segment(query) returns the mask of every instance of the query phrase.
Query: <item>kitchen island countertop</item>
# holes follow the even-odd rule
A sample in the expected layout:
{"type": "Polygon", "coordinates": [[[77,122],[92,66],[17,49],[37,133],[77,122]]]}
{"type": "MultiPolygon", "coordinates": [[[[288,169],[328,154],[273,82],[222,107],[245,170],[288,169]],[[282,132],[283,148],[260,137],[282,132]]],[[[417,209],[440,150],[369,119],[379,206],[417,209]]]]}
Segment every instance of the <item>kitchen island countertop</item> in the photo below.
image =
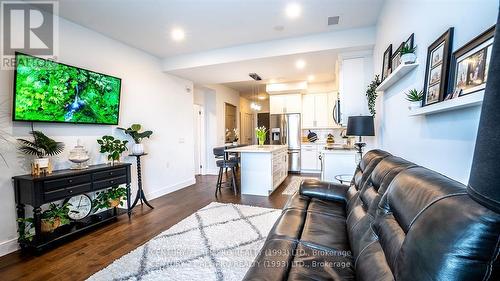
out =
{"type": "Polygon", "coordinates": [[[250,146],[246,146],[235,148],[233,148],[225,150],[226,152],[235,153],[235,152],[240,153],[271,153],[275,151],[287,148],[287,146],[285,145],[265,145],[261,146],[257,145],[248,145],[250,146]]]}

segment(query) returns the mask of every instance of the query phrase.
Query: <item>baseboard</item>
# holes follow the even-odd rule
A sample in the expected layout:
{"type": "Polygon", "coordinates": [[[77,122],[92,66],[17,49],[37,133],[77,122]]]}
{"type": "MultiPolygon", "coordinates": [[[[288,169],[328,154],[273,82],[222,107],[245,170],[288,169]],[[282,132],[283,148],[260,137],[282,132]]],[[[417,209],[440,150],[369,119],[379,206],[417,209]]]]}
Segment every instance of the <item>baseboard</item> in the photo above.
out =
{"type": "Polygon", "coordinates": [[[146,193],[145,195],[148,200],[151,200],[162,196],[175,191],[196,183],[196,179],[193,177],[189,179],[178,183],[177,183],[173,185],[161,188],[152,192],[146,193]]]}
{"type": "Polygon", "coordinates": [[[13,252],[19,249],[20,248],[17,241],[17,238],[9,240],[1,242],[0,243],[0,256],[3,256],[13,252]]]}

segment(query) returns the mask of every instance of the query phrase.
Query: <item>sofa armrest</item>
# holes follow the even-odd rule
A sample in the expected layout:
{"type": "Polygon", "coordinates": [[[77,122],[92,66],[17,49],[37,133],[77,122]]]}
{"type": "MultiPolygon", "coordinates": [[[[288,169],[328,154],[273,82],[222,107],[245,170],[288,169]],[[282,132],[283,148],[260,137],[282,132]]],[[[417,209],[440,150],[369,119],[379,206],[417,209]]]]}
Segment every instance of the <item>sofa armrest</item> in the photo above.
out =
{"type": "Polygon", "coordinates": [[[331,183],[313,179],[306,179],[301,182],[299,193],[307,197],[322,199],[330,201],[347,202],[346,197],[347,191],[350,187],[346,185],[331,183]]]}

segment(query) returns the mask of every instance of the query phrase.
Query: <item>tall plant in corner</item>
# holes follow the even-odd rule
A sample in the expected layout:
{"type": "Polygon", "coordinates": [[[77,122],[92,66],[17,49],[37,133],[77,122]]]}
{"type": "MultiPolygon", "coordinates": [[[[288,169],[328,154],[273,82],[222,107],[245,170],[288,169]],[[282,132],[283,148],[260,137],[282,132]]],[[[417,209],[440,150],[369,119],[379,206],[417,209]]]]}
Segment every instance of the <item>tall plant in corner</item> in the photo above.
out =
{"type": "Polygon", "coordinates": [[[368,85],[367,89],[366,94],[368,105],[369,110],[372,116],[375,116],[376,112],[375,107],[376,99],[378,95],[376,91],[376,88],[380,85],[381,81],[380,80],[379,75],[376,75],[373,81],[368,85]]]}
{"type": "Polygon", "coordinates": [[[132,153],[136,155],[144,154],[144,148],[142,143],[140,142],[145,138],[150,138],[150,137],[153,133],[151,130],[140,132],[142,128],[143,127],[139,124],[132,124],[129,128],[125,129],[126,128],[119,128],[121,127],[117,128],[124,131],[124,132],[132,137],[135,143],[133,147],[132,148],[132,153]]]}

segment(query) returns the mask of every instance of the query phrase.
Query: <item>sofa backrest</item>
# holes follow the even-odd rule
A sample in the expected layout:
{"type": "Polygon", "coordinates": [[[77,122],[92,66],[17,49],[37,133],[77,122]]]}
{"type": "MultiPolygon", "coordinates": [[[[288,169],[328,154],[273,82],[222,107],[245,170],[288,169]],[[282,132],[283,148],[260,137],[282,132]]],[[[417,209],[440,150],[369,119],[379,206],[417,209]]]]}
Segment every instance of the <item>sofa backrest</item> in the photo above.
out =
{"type": "Polygon", "coordinates": [[[347,225],[348,233],[352,251],[355,256],[368,244],[372,242],[376,237],[365,234],[370,228],[376,214],[378,204],[393,179],[401,172],[411,167],[415,167],[416,165],[399,157],[391,155],[382,159],[374,168],[370,175],[364,183],[359,192],[359,194],[348,207],[347,225]]]}
{"type": "Polygon", "coordinates": [[[364,155],[360,162],[357,166],[349,189],[347,193],[347,200],[348,204],[356,198],[359,190],[360,190],[364,183],[369,177],[374,168],[377,166],[380,161],[386,157],[390,156],[391,154],[385,151],[381,150],[370,150],[364,155]]]}
{"type": "Polygon", "coordinates": [[[474,201],[468,194],[464,185],[423,167],[410,167],[398,173],[388,186],[378,205],[371,227],[363,233],[361,240],[367,242],[358,252],[354,254],[357,280],[402,280],[406,281],[417,280],[500,280],[499,244],[500,240],[500,215],[474,201]]]}

